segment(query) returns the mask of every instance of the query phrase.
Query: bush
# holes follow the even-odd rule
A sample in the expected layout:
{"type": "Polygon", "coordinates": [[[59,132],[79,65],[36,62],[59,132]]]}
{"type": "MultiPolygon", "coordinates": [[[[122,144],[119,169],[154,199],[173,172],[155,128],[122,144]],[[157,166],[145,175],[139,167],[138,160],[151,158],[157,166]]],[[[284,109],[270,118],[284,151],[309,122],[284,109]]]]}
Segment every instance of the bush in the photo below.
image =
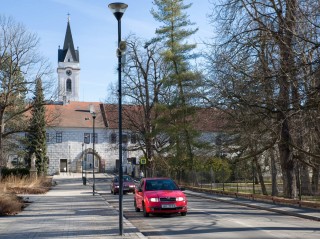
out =
{"type": "Polygon", "coordinates": [[[6,193],[0,192],[0,215],[13,215],[21,211],[24,205],[21,199],[14,194],[12,193],[6,193]]]}
{"type": "Polygon", "coordinates": [[[6,178],[1,180],[0,187],[0,215],[13,215],[19,213],[28,202],[24,202],[22,197],[17,196],[17,194],[42,194],[47,192],[51,188],[52,184],[52,177],[42,177],[34,178],[27,176],[13,176],[12,174],[6,176],[6,178]]]}
{"type": "Polygon", "coordinates": [[[23,177],[29,175],[30,172],[29,169],[25,168],[2,168],[1,173],[3,179],[7,177],[12,175],[13,176],[17,176],[22,178],[23,177]]]}

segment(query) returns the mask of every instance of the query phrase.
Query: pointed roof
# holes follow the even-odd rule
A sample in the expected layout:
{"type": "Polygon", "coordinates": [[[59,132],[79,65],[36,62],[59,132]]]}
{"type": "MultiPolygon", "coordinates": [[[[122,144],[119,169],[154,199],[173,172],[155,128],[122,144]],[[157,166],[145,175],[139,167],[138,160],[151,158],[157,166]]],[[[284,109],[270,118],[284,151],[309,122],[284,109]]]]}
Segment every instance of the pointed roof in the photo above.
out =
{"type": "Polygon", "coordinates": [[[79,54],[78,50],[75,50],[72,36],[70,24],[69,17],[68,20],[67,26],[64,43],[63,49],[59,49],[58,54],[58,60],[59,62],[63,62],[68,51],[69,49],[73,58],[74,62],[79,62],[79,54]]]}

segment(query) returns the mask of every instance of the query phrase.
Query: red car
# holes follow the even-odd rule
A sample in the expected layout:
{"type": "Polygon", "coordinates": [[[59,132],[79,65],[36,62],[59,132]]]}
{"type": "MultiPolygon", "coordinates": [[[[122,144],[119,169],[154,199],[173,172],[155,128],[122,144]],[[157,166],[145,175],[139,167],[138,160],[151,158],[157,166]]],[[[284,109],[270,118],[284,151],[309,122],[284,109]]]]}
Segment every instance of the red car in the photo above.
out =
{"type": "MultiPolygon", "coordinates": [[[[123,177],[123,193],[129,193],[127,192],[135,193],[135,183],[133,179],[129,176],[125,175],[123,177]]],[[[111,192],[112,193],[115,195],[117,193],[119,193],[119,177],[117,176],[115,176],[112,181],[110,186],[111,192]]]]}
{"type": "Polygon", "coordinates": [[[184,217],[187,213],[187,199],[185,195],[182,191],[172,179],[168,178],[142,178],[139,185],[135,190],[134,203],[135,211],[140,212],[138,211],[142,210],[145,217],[147,217],[151,214],[168,214],[179,213],[184,217]]]}

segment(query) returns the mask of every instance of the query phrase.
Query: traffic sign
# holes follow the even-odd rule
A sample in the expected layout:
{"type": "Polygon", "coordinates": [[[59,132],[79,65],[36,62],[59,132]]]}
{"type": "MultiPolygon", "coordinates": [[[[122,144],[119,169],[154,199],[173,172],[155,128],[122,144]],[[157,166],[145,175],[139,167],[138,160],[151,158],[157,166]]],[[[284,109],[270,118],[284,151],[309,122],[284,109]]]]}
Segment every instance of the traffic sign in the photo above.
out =
{"type": "Polygon", "coordinates": [[[140,160],[140,164],[146,164],[146,158],[141,158],[140,160]]]}

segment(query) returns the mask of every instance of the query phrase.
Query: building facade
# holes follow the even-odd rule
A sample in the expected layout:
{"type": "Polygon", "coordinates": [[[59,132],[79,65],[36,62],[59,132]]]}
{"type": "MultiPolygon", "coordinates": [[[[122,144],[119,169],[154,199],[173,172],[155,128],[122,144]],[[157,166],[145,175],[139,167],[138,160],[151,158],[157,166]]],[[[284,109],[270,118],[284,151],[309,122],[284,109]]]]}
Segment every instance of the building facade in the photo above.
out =
{"type": "MultiPolygon", "coordinates": [[[[49,159],[49,163],[48,174],[56,174],[62,172],[80,172],[84,169],[88,170],[92,170],[93,166],[93,155],[94,157],[95,172],[118,171],[119,153],[118,129],[107,127],[108,123],[105,116],[104,105],[98,102],[84,102],[72,101],[66,104],[53,104],[47,106],[47,115],[51,117],[50,122],[47,128],[47,155],[49,159]],[[92,105],[95,109],[96,115],[95,121],[95,133],[93,136],[93,118],[89,110],[92,105]],[[93,141],[95,145],[93,150],[93,141]]],[[[128,139],[123,142],[123,163],[124,167],[123,169],[126,173],[131,174],[133,166],[129,161],[138,162],[143,153],[137,151],[133,152],[126,150],[137,143],[136,138],[131,136],[130,131],[123,130],[123,138],[128,139]]]]}
{"type": "MultiPolygon", "coordinates": [[[[103,104],[99,102],[79,102],[80,67],[79,50],[75,50],[71,30],[70,22],[68,18],[66,33],[63,48],[58,50],[58,66],[57,70],[58,78],[58,101],[46,106],[48,122],[47,129],[47,156],[49,160],[48,169],[48,174],[56,174],[62,172],[82,172],[82,169],[92,170],[93,164],[96,172],[114,171],[118,169],[119,159],[119,152],[118,129],[110,127],[106,115],[105,109],[103,104]],[[96,115],[95,122],[95,135],[93,135],[93,117],[90,112],[90,108],[95,110],[96,115]]],[[[130,133],[123,130],[123,138],[128,139],[123,144],[123,159],[124,171],[131,174],[133,166],[126,160],[130,157],[130,162],[138,162],[143,152],[131,152],[126,150],[133,142],[130,138],[130,133]]]]}

